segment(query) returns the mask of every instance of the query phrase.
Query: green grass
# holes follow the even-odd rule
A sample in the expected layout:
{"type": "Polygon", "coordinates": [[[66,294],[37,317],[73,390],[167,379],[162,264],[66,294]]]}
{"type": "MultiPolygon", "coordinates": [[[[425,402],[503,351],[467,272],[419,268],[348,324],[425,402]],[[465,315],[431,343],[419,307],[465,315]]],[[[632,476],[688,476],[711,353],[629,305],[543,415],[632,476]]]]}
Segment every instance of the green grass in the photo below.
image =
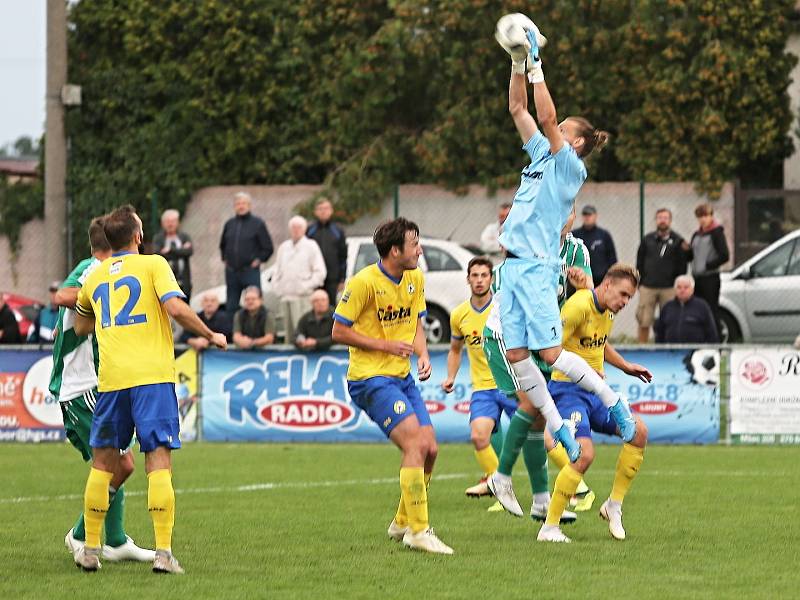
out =
{"type": "MultiPolygon", "coordinates": [[[[463,489],[475,481],[477,469],[468,445],[442,446],[430,497],[431,520],[443,540],[456,549],[453,557],[425,555],[404,550],[384,535],[398,499],[398,452],[387,445],[236,445],[189,444],[175,455],[174,476],[178,505],[173,549],[187,571],[186,577],[154,576],[145,564],[106,564],[98,574],[83,574],[74,567],[62,540],[82,504],[81,496],[87,470],[74,450],[64,445],[1,445],[0,455],[0,598],[114,598],[118,597],[209,598],[501,598],[596,598],[793,597],[797,592],[795,548],[800,532],[795,491],[800,485],[800,447],[652,447],[625,504],[626,542],[613,541],[596,511],[611,486],[617,447],[601,447],[587,480],[599,496],[593,510],[565,529],[575,542],[567,546],[536,543],[537,527],[529,520],[484,511],[491,501],[465,499],[463,489]],[[243,490],[238,486],[268,483],[275,487],[243,490]]],[[[153,535],[147,511],[141,455],[137,457],[139,468],[127,486],[127,532],[144,545],[152,545],[153,535]]],[[[515,475],[521,504],[529,507],[530,495],[523,469],[515,475]]]]}

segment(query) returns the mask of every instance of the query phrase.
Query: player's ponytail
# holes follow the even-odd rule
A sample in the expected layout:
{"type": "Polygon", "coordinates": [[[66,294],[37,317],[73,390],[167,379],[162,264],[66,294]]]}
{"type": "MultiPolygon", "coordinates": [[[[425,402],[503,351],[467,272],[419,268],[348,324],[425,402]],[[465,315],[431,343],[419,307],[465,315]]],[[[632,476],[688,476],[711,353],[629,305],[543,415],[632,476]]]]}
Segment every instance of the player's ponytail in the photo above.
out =
{"type": "Polygon", "coordinates": [[[583,117],[576,117],[572,116],[568,118],[579,126],[577,135],[584,138],[584,143],[578,151],[579,156],[583,158],[590,155],[593,151],[602,149],[609,142],[610,134],[606,131],[596,129],[588,120],[583,117]]]}

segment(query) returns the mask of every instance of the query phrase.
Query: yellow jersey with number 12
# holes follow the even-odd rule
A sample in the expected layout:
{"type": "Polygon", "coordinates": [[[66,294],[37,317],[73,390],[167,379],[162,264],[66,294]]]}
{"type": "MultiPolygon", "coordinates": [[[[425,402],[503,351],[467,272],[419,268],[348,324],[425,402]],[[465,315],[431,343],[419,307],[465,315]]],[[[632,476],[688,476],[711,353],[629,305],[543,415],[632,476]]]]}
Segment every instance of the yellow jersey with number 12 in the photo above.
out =
{"type": "MultiPolygon", "coordinates": [[[[406,270],[399,280],[392,277],[379,262],[362,269],[348,281],[341,299],[336,308],[334,319],[357,332],[370,338],[405,342],[412,345],[416,334],[418,320],[426,315],[426,306],[424,294],[424,279],[420,269],[406,270]]],[[[359,381],[378,376],[404,378],[410,373],[410,359],[382,352],[365,350],[350,346],[350,357],[347,376],[348,380],[359,381]]]]}
{"type": "Polygon", "coordinates": [[[97,266],[85,282],[78,295],[76,311],[83,316],[94,317],[99,353],[98,391],[107,392],[156,383],[170,383],[175,381],[175,365],[173,340],[169,317],[162,303],[175,296],[184,296],[166,260],[160,255],[141,255],[133,253],[117,253],[97,266]]]}
{"type": "MultiPolygon", "coordinates": [[[[601,311],[597,303],[597,298],[594,290],[581,289],[566,301],[561,310],[561,316],[563,329],[562,340],[562,347],[581,356],[589,365],[593,369],[600,374],[604,374],[604,354],[605,346],[612,329],[614,317],[614,313],[609,310],[601,311]]],[[[572,381],[558,370],[553,370],[552,380],[559,381],[572,381]]]]}
{"type": "Polygon", "coordinates": [[[470,365],[470,373],[473,391],[491,390],[497,387],[490,370],[483,349],[483,331],[490,313],[493,300],[492,297],[482,309],[476,309],[468,299],[454,309],[450,316],[451,338],[458,340],[464,340],[470,365]]]}

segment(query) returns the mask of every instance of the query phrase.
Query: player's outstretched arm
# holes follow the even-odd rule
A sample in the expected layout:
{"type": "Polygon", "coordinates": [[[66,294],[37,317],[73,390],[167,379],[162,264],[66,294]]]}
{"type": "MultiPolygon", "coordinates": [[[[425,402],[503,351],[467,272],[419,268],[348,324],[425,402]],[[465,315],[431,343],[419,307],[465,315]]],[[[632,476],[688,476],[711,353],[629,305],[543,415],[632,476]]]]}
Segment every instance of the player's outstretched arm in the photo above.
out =
{"type": "Polygon", "coordinates": [[[550,143],[550,152],[555,155],[564,145],[564,140],[558,125],[557,115],[555,106],[544,79],[539,52],[539,48],[536,36],[533,31],[528,31],[527,35],[530,46],[528,64],[529,79],[533,85],[534,102],[536,110],[536,118],[543,133],[550,143]]]}
{"type": "Polygon", "coordinates": [[[58,289],[55,295],[55,304],[58,306],[63,306],[67,308],[73,309],[77,301],[78,294],[81,288],[79,287],[66,287],[58,289]]]}
{"type": "Polygon", "coordinates": [[[169,315],[185,329],[195,334],[205,338],[213,345],[222,349],[227,349],[227,341],[224,334],[214,332],[208,328],[183,300],[176,296],[173,296],[165,301],[164,305],[169,315]]]}
{"type": "Polygon", "coordinates": [[[525,75],[512,72],[509,87],[509,111],[519,134],[525,144],[538,130],[535,120],[528,110],[528,102],[525,75]]]}
{"type": "Polygon", "coordinates": [[[604,350],[604,359],[605,361],[621,370],[628,375],[635,377],[645,383],[650,383],[653,377],[651,372],[644,366],[626,361],[613,347],[610,343],[606,343],[604,350]]]}

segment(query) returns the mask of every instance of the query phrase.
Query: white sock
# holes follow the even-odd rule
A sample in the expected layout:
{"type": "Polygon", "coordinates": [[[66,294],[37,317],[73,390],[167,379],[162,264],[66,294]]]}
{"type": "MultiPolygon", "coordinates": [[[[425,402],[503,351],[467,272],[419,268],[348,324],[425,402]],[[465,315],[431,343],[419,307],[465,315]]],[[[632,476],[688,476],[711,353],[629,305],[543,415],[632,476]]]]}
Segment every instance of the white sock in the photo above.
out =
{"type": "Polygon", "coordinates": [[[616,509],[621,509],[622,503],[622,502],[615,501],[609,498],[607,502],[608,502],[609,507],[616,509]]]}
{"type": "Polygon", "coordinates": [[[556,407],[547,387],[546,380],[534,362],[529,358],[511,364],[512,368],[517,378],[520,390],[528,396],[534,406],[544,417],[551,432],[558,431],[563,424],[563,420],[556,407]]]}
{"type": "Polygon", "coordinates": [[[545,505],[545,506],[549,505],[550,501],[550,496],[549,492],[541,492],[534,494],[533,500],[534,504],[545,505]]]}
{"type": "Polygon", "coordinates": [[[619,398],[618,394],[611,389],[602,377],[590,367],[586,361],[578,355],[563,349],[552,366],[566,375],[575,383],[585,390],[593,393],[599,397],[605,406],[610,408],[618,402],[619,398]]]}

